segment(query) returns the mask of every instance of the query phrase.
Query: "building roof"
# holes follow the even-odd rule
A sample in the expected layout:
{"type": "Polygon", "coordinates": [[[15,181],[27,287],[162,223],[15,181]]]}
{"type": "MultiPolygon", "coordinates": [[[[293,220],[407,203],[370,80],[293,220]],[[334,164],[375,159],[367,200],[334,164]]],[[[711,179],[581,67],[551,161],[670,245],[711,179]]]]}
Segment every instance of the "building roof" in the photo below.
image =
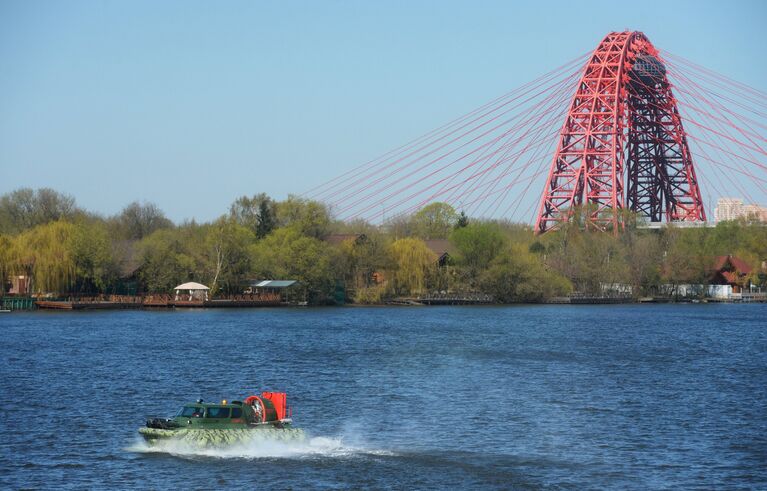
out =
{"type": "Polygon", "coordinates": [[[728,262],[736,269],[741,273],[745,274],[749,274],[752,270],[751,266],[743,260],[737,257],[730,255],[723,256],[715,256],[714,261],[713,270],[718,271],[722,270],[728,262]]]}
{"type": "Polygon", "coordinates": [[[455,249],[448,239],[429,239],[428,240],[424,240],[424,242],[429,249],[439,256],[446,254],[451,254],[455,252],[455,249]]]}
{"type": "Polygon", "coordinates": [[[298,282],[294,280],[259,280],[251,282],[251,287],[262,288],[286,288],[298,282]]]}
{"type": "Polygon", "coordinates": [[[175,287],[174,290],[208,290],[210,289],[206,286],[199,283],[193,282],[188,282],[183,284],[182,284],[175,287]]]}

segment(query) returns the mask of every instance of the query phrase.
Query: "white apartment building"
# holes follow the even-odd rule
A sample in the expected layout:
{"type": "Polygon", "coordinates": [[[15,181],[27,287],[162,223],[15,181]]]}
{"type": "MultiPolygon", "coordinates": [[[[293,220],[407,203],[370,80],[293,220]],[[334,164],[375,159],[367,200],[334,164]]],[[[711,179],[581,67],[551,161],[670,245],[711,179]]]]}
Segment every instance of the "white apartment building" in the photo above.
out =
{"type": "Polygon", "coordinates": [[[760,206],[755,204],[744,204],[741,199],[733,198],[723,198],[718,199],[716,207],[714,211],[715,221],[720,221],[733,220],[744,217],[751,217],[767,223],[767,207],[760,206]]]}

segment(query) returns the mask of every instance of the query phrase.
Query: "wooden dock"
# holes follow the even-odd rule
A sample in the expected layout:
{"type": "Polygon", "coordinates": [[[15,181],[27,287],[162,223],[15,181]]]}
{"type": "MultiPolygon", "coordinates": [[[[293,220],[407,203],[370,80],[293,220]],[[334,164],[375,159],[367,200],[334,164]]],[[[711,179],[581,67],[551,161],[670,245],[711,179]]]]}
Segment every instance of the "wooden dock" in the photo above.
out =
{"type": "Polygon", "coordinates": [[[141,296],[120,296],[116,295],[93,297],[79,297],[60,300],[39,300],[34,303],[39,309],[64,310],[115,310],[161,308],[245,308],[278,306],[283,303],[280,294],[262,293],[264,294],[250,294],[236,295],[208,300],[192,300],[176,299],[173,295],[160,294],[141,296]]]}

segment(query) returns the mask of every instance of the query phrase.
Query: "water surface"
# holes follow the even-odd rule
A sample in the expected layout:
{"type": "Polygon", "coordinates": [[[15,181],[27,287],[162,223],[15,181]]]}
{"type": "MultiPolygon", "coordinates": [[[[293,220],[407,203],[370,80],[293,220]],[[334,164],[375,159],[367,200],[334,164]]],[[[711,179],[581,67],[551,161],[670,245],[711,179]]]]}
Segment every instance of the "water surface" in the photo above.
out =
{"type": "Polygon", "coordinates": [[[283,489],[407,488],[568,489],[601,488],[766,488],[767,480],[767,305],[635,305],[627,306],[557,306],[203,310],[160,312],[13,313],[0,316],[0,395],[3,435],[0,445],[0,488],[198,488],[255,486],[283,489]],[[167,416],[190,399],[239,399],[262,389],[287,390],[297,426],[307,430],[311,439],[296,445],[260,445],[218,452],[149,452],[135,437],[146,416],[167,416]]]}

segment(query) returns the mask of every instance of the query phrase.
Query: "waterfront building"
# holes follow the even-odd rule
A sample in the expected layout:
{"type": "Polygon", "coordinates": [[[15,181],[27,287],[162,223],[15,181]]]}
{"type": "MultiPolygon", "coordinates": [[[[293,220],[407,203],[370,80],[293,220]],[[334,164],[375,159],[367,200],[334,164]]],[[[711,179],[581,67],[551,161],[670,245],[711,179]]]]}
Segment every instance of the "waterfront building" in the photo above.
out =
{"type": "Polygon", "coordinates": [[[716,256],[713,261],[709,283],[711,285],[728,285],[731,289],[731,293],[741,293],[742,288],[747,285],[747,277],[752,271],[752,267],[744,260],[732,255],[725,256],[716,256]]]}

